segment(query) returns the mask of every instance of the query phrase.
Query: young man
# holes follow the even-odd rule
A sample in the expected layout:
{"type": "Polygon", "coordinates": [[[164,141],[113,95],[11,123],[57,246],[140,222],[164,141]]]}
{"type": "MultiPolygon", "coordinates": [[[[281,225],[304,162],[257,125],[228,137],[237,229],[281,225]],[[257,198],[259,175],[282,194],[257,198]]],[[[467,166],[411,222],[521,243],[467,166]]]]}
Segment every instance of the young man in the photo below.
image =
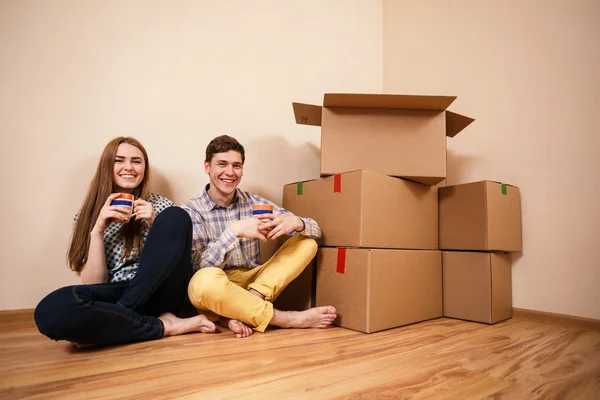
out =
{"type": "Polygon", "coordinates": [[[195,273],[188,286],[188,293],[191,303],[210,319],[230,328],[239,337],[249,337],[255,330],[263,333],[269,324],[284,328],[324,328],[330,325],[336,317],[336,309],[331,306],[317,307],[300,312],[274,310],[272,302],[284,288],[302,272],[316,254],[317,246],[315,239],[321,236],[320,228],[313,219],[301,218],[263,198],[240,190],[238,186],[242,178],[245,153],[243,146],[234,138],[227,136],[219,136],[211,141],[206,149],[205,172],[209,175],[210,183],[201,195],[186,202],[182,208],[189,213],[193,224],[193,235],[192,262],[195,273]],[[260,242],[278,238],[283,235],[291,236],[265,264],[260,265],[260,242]],[[262,214],[260,219],[251,215],[253,204],[273,204],[273,214],[262,214]]]}

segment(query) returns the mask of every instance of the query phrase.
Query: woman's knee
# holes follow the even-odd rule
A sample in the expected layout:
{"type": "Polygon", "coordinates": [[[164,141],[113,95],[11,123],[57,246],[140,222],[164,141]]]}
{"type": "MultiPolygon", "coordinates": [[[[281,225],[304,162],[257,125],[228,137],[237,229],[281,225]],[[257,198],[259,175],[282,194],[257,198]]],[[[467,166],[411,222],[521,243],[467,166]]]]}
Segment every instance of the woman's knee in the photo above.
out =
{"type": "Polygon", "coordinates": [[[156,218],[153,224],[153,228],[160,226],[169,229],[173,229],[179,231],[182,229],[189,230],[191,231],[192,223],[190,215],[184,210],[180,207],[176,206],[171,206],[162,211],[156,218]]]}
{"type": "Polygon", "coordinates": [[[54,340],[60,340],[66,335],[70,325],[68,321],[70,319],[69,314],[73,311],[71,307],[73,303],[73,286],[59,289],[44,297],[36,307],[34,313],[34,320],[40,332],[54,340]]]}

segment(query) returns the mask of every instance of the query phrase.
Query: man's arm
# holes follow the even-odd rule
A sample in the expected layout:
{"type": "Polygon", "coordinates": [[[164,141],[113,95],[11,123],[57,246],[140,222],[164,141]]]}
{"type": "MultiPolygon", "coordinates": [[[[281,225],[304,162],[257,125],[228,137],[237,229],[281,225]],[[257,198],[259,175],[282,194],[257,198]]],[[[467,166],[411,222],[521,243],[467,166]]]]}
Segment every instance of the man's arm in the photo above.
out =
{"type": "Polygon", "coordinates": [[[229,259],[230,252],[240,245],[235,235],[229,228],[224,230],[221,235],[217,239],[210,241],[207,229],[207,223],[202,217],[199,212],[183,204],[182,208],[191,216],[193,232],[192,241],[192,255],[191,255],[193,270],[196,271],[202,268],[209,267],[214,267],[223,269],[226,265],[229,259]]]}
{"type": "Polygon", "coordinates": [[[211,267],[215,267],[223,269],[227,264],[233,251],[240,250],[240,238],[254,238],[266,241],[265,235],[267,231],[261,222],[257,219],[253,218],[236,221],[226,228],[218,238],[211,241],[206,229],[210,229],[209,223],[203,219],[199,212],[185,205],[181,207],[191,216],[193,231],[192,257],[193,270],[196,271],[202,268],[211,267]]]}

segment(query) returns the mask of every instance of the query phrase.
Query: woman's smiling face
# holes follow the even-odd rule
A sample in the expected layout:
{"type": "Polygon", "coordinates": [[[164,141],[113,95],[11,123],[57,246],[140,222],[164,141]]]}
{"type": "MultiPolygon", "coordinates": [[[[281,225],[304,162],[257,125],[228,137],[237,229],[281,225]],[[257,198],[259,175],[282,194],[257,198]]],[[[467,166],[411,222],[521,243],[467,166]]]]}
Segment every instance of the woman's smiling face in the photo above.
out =
{"type": "Polygon", "coordinates": [[[130,193],[142,183],[145,172],[145,163],[144,156],[141,150],[134,146],[127,143],[121,143],[118,148],[114,163],[113,174],[114,183],[121,192],[130,193]]]}

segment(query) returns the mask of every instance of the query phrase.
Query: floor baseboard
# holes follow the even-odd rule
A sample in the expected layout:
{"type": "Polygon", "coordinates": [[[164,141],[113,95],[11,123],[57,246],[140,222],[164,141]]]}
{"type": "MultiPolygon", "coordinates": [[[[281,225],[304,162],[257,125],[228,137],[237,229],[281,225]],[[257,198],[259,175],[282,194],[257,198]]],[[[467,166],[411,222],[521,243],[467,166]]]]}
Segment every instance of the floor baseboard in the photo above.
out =
{"type": "Polygon", "coordinates": [[[575,316],[540,311],[525,309],[513,308],[513,317],[532,320],[560,325],[593,330],[600,330],[600,320],[575,316]]]}
{"type": "Polygon", "coordinates": [[[0,310],[0,324],[15,323],[20,323],[33,322],[34,320],[33,313],[34,315],[34,309],[21,309],[17,310],[0,310]]]}

